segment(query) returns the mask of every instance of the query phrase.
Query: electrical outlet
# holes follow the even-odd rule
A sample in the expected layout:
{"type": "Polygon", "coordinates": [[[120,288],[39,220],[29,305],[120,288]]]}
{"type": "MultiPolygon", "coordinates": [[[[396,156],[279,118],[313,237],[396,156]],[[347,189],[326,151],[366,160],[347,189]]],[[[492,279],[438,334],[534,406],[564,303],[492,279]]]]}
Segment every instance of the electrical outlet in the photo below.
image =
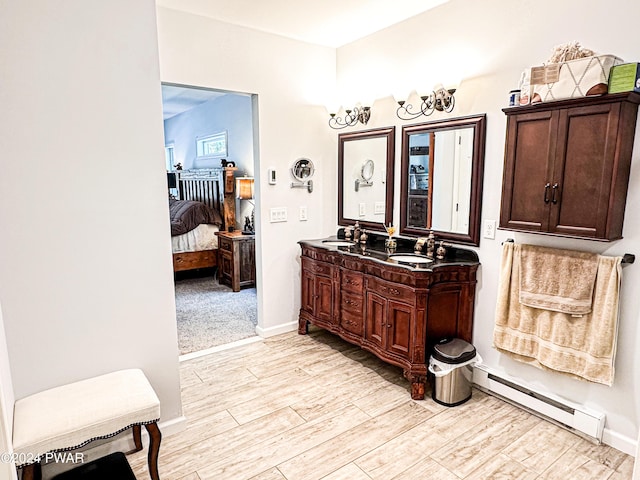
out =
{"type": "Polygon", "coordinates": [[[486,220],[484,221],[483,230],[483,237],[489,239],[495,239],[496,221],[494,220],[486,220]]]}
{"type": "Polygon", "coordinates": [[[361,216],[365,216],[366,214],[366,204],[364,203],[359,203],[359,215],[361,216]]]}
{"type": "Polygon", "coordinates": [[[286,222],[287,220],[287,208],[285,207],[275,207],[270,209],[270,221],[271,223],[282,222],[286,222]]]}
{"type": "Polygon", "coordinates": [[[299,220],[302,221],[307,221],[308,217],[307,216],[307,207],[305,206],[300,206],[299,209],[299,220]]]}
{"type": "Polygon", "coordinates": [[[384,214],[385,212],[385,206],[384,202],[375,202],[374,207],[374,214],[384,214]]]}

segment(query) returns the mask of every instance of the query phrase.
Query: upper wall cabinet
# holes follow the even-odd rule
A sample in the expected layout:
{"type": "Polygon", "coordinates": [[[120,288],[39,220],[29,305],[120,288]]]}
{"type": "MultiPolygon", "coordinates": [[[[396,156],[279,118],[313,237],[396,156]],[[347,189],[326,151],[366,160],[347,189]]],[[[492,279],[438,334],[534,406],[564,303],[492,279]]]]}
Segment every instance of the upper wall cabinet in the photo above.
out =
{"type": "Polygon", "coordinates": [[[504,229],[610,241],[622,238],[622,230],[637,114],[640,95],[633,93],[625,93],[538,104],[524,107],[506,108],[507,124],[500,227],[504,229]]]}

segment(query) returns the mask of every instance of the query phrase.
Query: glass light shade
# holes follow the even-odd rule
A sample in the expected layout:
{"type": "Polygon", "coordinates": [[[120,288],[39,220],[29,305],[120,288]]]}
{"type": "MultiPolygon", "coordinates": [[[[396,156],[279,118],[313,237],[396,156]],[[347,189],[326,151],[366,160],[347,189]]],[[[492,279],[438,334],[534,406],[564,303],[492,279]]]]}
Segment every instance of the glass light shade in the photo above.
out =
{"type": "Polygon", "coordinates": [[[236,179],[236,190],[237,198],[243,200],[254,199],[254,178],[248,177],[242,177],[236,179]]]}

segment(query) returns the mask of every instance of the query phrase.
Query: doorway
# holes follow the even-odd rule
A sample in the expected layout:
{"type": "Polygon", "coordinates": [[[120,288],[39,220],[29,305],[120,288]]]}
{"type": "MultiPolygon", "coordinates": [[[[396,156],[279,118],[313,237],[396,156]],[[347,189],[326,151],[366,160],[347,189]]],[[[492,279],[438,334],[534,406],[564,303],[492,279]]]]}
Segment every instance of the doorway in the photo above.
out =
{"type": "MultiPolygon", "coordinates": [[[[254,178],[257,139],[256,102],[254,96],[250,94],[183,85],[162,83],[165,161],[168,173],[200,172],[220,170],[223,161],[233,162],[237,169],[234,173],[237,178],[254,178]]],[[[178,340],[181,361],[242,343],[258,340],[256,332],[257,320],[257,290],[253,284],[236,291],[220,282],[220,265],[209,268],[202,268],[174,273],[178,340]]],[[[241,231],[246,222],[253,223],[255,204],[255,198],[233,199],[236,215],[234,230],[241,231]]],[[[179,190],[169,188],[169,194],[179,198],[179,190]]],[[[214,247],[209,246],[205,248],[219,248],[216,234],[214,247]]],[[[177,244],[172,236],[175,254],[177,244]]]]}

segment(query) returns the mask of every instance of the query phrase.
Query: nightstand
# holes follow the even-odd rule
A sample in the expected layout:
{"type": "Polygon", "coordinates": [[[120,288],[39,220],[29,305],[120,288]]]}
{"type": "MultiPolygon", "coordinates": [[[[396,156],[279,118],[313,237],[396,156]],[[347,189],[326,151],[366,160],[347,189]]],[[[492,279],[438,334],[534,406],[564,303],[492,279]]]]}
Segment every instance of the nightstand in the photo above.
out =
{"type": "Polygon", "coordinates": [[[246,235],[239,231],[229,232],[223,231],[217,233],[218,237],[218,267],[219,283],[231,286],[234,292],[238,292],[242,286],[255,286],[255,235],[246,235]]]}

